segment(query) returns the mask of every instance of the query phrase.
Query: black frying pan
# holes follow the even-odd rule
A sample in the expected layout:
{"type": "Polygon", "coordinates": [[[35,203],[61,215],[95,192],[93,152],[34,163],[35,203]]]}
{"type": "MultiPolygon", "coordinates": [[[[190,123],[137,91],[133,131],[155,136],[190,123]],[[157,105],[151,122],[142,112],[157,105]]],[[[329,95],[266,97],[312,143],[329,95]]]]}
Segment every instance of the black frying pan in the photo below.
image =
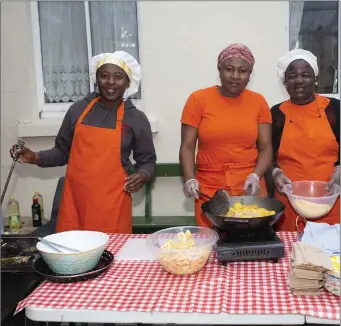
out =
{"type": "MultiPolygon", "coordinates": [[[[277,222],[282,214],[285,208],[284,204],[279,200],[263,197],[252,197],[252,205],[257,205],[260,207],[275,211],[274,215],[264,217],[242,218],[236,218],[232,217],[220,216],[215,213],[211,200],[209,200],[201,205],[202,210],[210,221],[217,227],[222,230],[229,231],[243,232],[252,230],[257,229],[267,228],[277,222]]],[[[230,197],[231,204],[234,204],[236,202],[240,202],[244,203],[248,205],[250,201],[250,196],[237,196],[235,197],[230,197]]]]}

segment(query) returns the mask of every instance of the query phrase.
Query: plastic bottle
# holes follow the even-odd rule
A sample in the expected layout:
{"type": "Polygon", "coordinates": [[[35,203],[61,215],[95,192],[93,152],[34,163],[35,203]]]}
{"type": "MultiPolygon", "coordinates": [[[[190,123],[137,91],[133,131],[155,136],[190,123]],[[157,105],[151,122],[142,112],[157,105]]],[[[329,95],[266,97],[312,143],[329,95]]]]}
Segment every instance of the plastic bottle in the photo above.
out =
{"type": "Polygon", "coordinates": [[[12,196],[11,196],[7,206],[7,212],[8,220],[10,231],[14,232],[18,232],[19,231],[21,227],[20,212],[19,202],[15,200],[16,199],[12,196]]]}
{"type": "Polygon", "coordinates": [[[38,197],[38,202],[40,206],[41,210],[41,213],[42,221],[45,221],[44,210],[43,200],[43,196],[38,192],[40,191],[35,191],[32,199],[34,199],[34,197],[38,197]]]}
{"type": "Polygon", "coordinates": [[[41,208],[39,204],[39,200],[38,196],[37,196],[33,198],[32,213],[33,227],[41,227],[42,225],[42,223],[41,208]]]}

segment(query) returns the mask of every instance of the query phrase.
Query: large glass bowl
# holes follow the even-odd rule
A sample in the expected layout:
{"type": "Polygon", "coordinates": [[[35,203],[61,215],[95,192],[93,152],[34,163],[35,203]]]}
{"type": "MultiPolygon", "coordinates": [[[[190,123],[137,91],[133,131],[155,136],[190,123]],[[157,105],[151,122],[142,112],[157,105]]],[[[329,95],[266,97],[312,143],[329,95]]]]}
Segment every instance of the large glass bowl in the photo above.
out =
{"type": "Polygon", "coordinates": [[[327,186],[327,182],[317,181],[300,181],[296,182],[293,182],[284,186],[283,191],[287,196],[290,203],[297,214],[307,219],[313,220],[321,218],[327,215],[333,207],[340,193],[340,187],[336,185],[332,185],[328,190],[327,186]]]}
{"type": "Polygon", "coordinates": [[[215,245],[219,238],[218,233],[206,227],[181,226],[183,227],[174,227],[161,230],[149,235],[146,240],[148,250],[155,255],[156,259],[159,263],[167,272],[177,275],[186,275],[195,273],[199,271],[204,267],[208,260],[212,251],[213,246],[215,245]],[[161,248],[163,244],[170,240],[177,242],[181,241],[177,237],[180,232],[186,233],[188,230],[191,232],[194,243],[194,247],[185,249],[173,249],[161,248]]]}

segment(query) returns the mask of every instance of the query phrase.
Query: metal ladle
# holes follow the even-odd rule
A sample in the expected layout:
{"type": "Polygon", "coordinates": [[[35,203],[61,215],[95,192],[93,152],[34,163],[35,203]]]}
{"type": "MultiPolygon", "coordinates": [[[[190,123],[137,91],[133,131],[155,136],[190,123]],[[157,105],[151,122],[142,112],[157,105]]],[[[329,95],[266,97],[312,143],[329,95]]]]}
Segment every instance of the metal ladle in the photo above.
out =
{"type": "Polygon", "coordinates": [[[216,191],[212,197],[199,191],[198,190],[198,195],[204,197],[204,198],[209,199],[210,203],[214,209],[217,214],[225,215],[229,210],[231,205],[230,197],[229,196],[227,191],[223,189],[220,189],[216,191]]]}
{"type": "Polygon", "coordinates": [[[40,240],[40,242],[52,248],[58,252],[64,252],[59,249],[60,248],[71,252],[78,253],[82,251],[76,249],[65,246],[54,242],[52,242],[43,238],[39,237],[38,236],[38,240],[40,240]]]}
{"type": "Polygon", "coordinates": [[[246,196],[250,197],[249,198],[249,205],[253,204],[252,203],[252,186],[250,183],[245,191],[246,196]]]}
{"type": "MultiPolygon", "coordinates": [[[[19,155],[17,154],[15,154],[14,158],[13,156],[13,161],[7,178],[3,191],[1,197],[0,205],[2,206],[3,201],[9,184],[10,179],[12,175],[12,173],[14,169],[15,165],[19,158],[19,155]]],[[[16,147],[17,149],[21,149],[24,147],[25,143],[23,140],[18,140],[17,145],[16,143],[16,147]]]]}

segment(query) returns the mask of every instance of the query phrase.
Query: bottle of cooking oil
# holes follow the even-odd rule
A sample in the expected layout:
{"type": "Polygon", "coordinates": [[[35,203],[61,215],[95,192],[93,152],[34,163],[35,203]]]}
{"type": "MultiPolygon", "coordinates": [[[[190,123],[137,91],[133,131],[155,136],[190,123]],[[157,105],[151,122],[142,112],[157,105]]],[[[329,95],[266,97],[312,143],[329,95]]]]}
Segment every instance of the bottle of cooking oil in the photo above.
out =
{"type": "Polygon", "coordinates": [[[19,202],[15,200],[16,199],[12,196],[11,196],[7,206],[7,212],[9,227],[12,232],[17,232],[19,231],[21,227],[20,212],[19,202]]]}
{"type": "Polygon", "coordinates": [[[38,192],[40,191],[35,191],[32,199],[33,201],[36,196],[38,198],[38,202],[40,206],[41,210],[41,216],[43,221],[45,221],[44,211],[43,200],[43,196],[38,192]]]}

